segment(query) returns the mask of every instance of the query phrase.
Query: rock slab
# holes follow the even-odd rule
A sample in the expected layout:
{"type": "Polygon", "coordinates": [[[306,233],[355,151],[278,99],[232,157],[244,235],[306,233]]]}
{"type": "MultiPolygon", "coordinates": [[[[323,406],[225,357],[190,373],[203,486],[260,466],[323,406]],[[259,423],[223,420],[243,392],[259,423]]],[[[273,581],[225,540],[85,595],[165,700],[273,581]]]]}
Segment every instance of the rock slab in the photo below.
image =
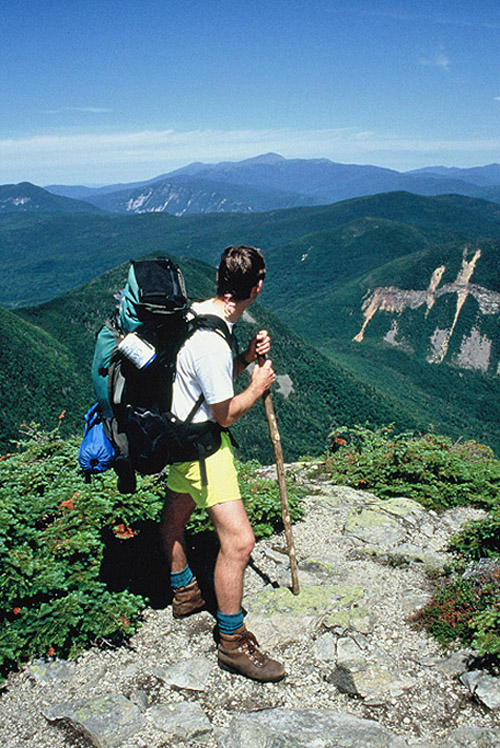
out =
{"type": "Polygon", "coordinates": [[[330,710],[293,710],[277,708],[256,714],[239,715],[232,720],[227,730],[219,739],[219,748],[312,748],[388,748],[402,748],[408,744],[404,739],[391,733],[388,729],[373,721],[330,710]]]}
{"type": "Polygon", "coordinates": [[[140,708],[123,696],[114,694],[93,698],[61,703],[42,710],[43,715],[50,721],[66,720],[79,732],[88,737],[96,748],[117,748],[129,737],[140,730],[144,723],[144,718],[140,708]]]}

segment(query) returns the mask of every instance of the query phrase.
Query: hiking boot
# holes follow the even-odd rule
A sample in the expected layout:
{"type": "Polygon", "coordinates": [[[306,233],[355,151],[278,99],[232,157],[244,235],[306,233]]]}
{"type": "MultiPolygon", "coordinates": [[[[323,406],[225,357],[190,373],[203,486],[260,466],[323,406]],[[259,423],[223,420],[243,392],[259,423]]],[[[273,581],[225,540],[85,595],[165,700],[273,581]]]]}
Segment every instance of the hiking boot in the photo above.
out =
{"type": "Polygon", "coordinates": [[[173,617],[178,618],[186,617],[205,608],[206,602],[203,597],[200,589],[195,578],[189,585],[174,590],[174,596],[172,601],[173,617]]]}
{"type": "Polygon", "coordinates": [[[220,640],[218,647],[218,661],[221,668],[234,673],[238,673],[255,680],[265,682],[273,682],[281,680],[285,674],[284,666],[279,662],[270,658],[258,649],[258,643],[254,634],[247,630],[243,624],[234,634],[230,635],[219,632],[220,640]]]}

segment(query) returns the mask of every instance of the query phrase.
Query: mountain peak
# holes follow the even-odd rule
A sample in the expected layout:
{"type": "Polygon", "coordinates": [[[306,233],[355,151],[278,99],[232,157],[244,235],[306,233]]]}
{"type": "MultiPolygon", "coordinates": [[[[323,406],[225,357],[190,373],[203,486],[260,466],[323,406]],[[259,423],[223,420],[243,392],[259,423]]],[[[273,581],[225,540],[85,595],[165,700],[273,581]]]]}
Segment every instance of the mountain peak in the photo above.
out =
{"type": "Polygon", "coordinates": [[[252,158],[247,159],[238,163],[242,164],[274,164],[280,162],[286,161],[285,157],[273,152],[269,152],[252,158]]]}

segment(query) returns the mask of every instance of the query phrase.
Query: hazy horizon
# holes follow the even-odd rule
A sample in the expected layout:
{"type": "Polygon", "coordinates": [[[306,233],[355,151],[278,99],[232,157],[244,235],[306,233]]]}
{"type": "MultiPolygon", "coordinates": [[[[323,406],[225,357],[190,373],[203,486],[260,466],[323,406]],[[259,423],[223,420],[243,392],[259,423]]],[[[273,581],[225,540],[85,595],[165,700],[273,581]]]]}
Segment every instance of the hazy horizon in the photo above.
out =
{"type": "Polygon", "coordinates": [[[2,119],[0,123],[0,183],[73,184],[98,185],[146,180],[193,162],[236,161],[275,151],[287,158],[326,158],[339,163],[368,164],[404,171],[434,165],[468,168],[500,161],[500,82],[497,38],[500,27],[500,5],[488,0],[475,7],[464,0],[421,0],[417,7],[404,0],[318,0],[307,4],[299,0],[256,0],[251,5],[227,0],[152,0],[144,10],[129,0],[75,2],[23,0],[15,4],[3,3],[0,54],[2,66],[2,119]]]}

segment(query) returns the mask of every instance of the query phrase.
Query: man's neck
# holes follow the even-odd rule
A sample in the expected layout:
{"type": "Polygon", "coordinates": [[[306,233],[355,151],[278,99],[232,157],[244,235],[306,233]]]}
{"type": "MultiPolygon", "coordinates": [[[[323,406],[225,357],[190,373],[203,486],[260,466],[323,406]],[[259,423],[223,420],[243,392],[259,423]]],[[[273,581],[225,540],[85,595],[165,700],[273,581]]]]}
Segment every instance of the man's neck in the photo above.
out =
{"type": "Polygon", "coordinates": [[[251,303],[250,299],[234,301],[227,303],[223,297],[216,296],[213,301],[214,306],[216,307],[227,321],[234,324],[240,318],[247,307],[251,303]]]}

